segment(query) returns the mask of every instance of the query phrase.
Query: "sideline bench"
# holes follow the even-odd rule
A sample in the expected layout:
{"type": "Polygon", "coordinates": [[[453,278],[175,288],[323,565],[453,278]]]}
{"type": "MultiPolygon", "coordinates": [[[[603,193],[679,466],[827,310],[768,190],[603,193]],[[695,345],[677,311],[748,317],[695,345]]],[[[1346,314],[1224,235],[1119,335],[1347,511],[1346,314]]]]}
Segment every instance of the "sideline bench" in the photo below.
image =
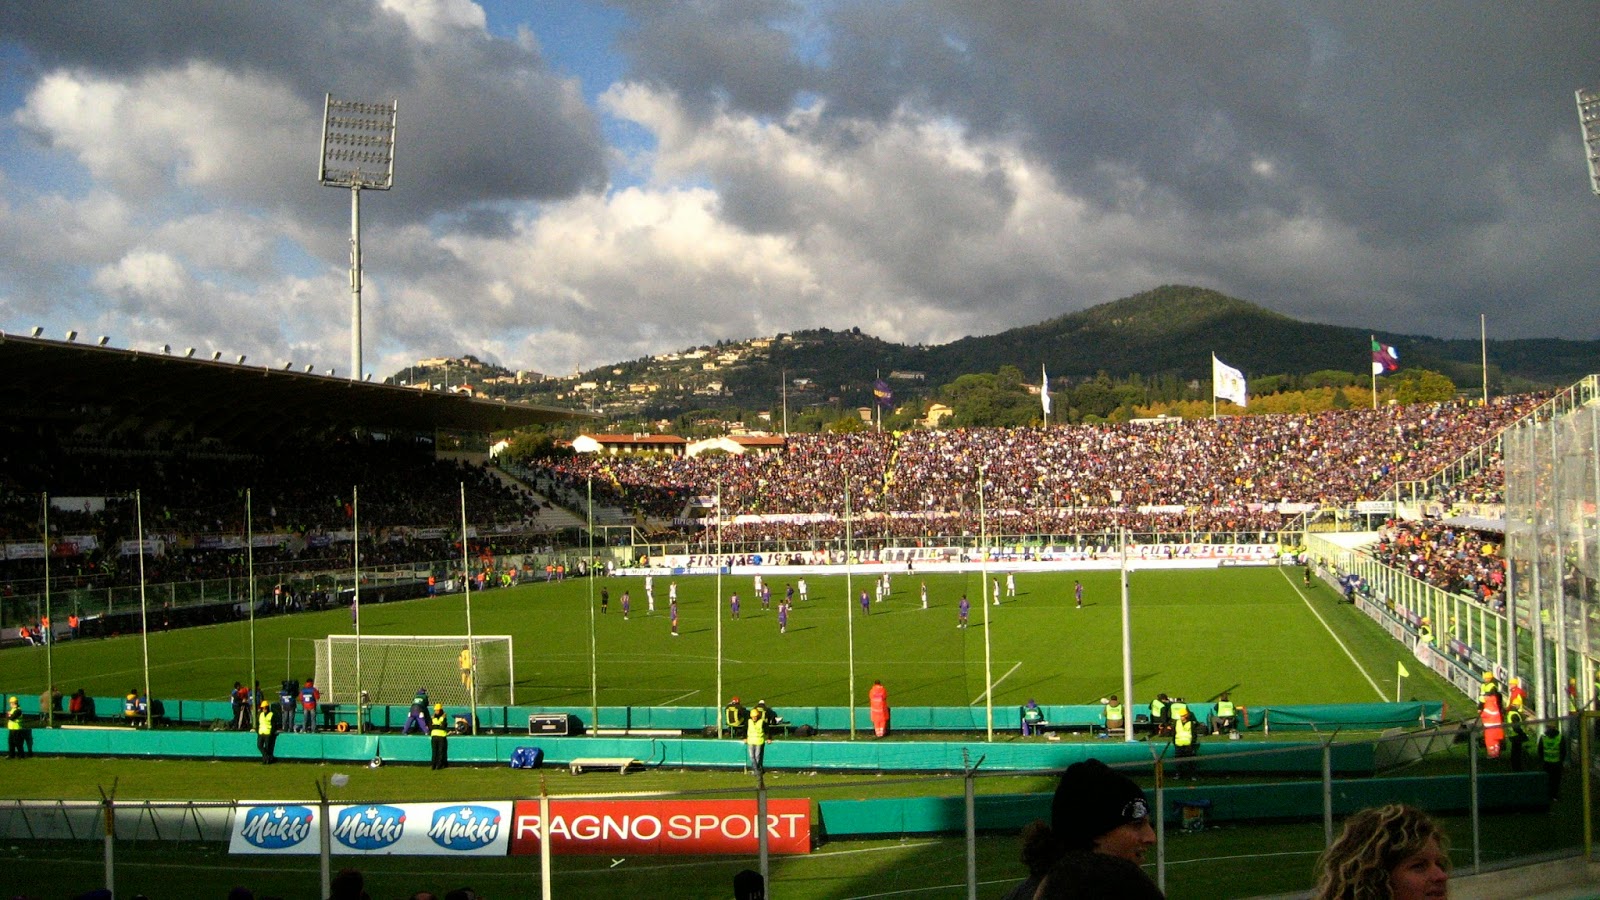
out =
{"type": "Polygon", "coordinates": [[[569,762],[569,772],[574,775],[582,774],[586,770],[602,769],[609,770],[615,770],[622,774],[626,774],[631,768],[639,766],[638,760],[631,757],[593,757],[589,758],[575,758],[569,762]]]}

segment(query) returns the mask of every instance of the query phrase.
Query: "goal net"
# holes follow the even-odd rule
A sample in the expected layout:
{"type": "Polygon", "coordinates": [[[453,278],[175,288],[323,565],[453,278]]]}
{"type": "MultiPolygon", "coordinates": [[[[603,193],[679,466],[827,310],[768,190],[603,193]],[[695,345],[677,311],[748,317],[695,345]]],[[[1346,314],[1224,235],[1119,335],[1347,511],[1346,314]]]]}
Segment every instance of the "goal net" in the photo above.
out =
{"type": "Polygon", "coordinates": [[[366,691],[372,704],[407,704],[421,686],[434,701],[465,706],[475,701],[478,705],[514,705],[512,650],[511,636],[455,635],[404,636],[332,635],[316,641],[315,677],[325,703],[357,703],[360,691],[366,691]]]}

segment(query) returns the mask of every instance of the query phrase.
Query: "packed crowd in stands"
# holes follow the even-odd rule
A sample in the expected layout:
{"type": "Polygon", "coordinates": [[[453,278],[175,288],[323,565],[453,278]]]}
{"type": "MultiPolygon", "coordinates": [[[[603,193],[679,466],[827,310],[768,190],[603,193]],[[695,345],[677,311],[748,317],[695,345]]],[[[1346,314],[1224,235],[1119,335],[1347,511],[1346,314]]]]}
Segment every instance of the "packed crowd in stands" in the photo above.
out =
{"type": "Polygon", "coordinates": [[[1372,549],[1375,558],[1420,580],[1451,592],[1470,596],[1489,604],[1504,593],[1505,569],[1501,536],[1454,527],[1438,519],[1416,520],[1390,520],[1385,524],[1379,540],[1372,549]]]}
{"type": "MultiPolygon", "coordinates": [[[[294,458],[232,454],[102,452],[77,448],[8,448],[0,488],[0,544],[39,544],[45,519],[44,498],[49,497],[48,523],[54,550],[50,563],[52,582],[63,587],[136,583],[138,555],[121,552],[142,530],[147,542],[159,542],[162,552],[144,557],[145,581],[155,583],[242,576],[245,572],[246,495],[249,491],[249,531],[257,538],[252,560],[257,574],[346,567],[351,559],[348,533],[359,517],[364,567],[461,557],[460,535],[464,498],[467,521],[478,532],[471,551],[518,552],[550,542],[538,520],[544,506],[533,492],[504,480],[487,467],[434,459],[431,452],[409,447],[340,444],[306,450],[294,458]]],[[[10,593],[43,577],[45,560],[0,557],[0,591],[10,593]]]]}
{"type": "MultiPolygon", "coordinates": [[[[1126,424],[790,436],[783,454],[703,457],[590,456],[545,461],[542,476],[576,491],[592,481],[596,502],[663,519],[681,516],[692,499],[720,493],[728,516],[819,514],[832,521],[843,516],[848,494],[857,534],[867,537],[977,532],[979,471],[983,472],[983,502],[1005,533],[1083,533],[1129,526],[1136,530],[1273,531],[1284,522],[1276,504],[1343,505],[1384,496],[1400,482],[1427,478],[1486,442],[1545,398],[1524,394],[1483,405],[1453,402],[1350,411],[1126,424]]],[[[793,539],[843,532],[841,523],[766,522],[738,526],[740,538],[793,539]]],[[[1494,495],[1495,486],[1487,482],[1467,488],[1474,497],[1494,495]]]]}
{"type": "MultiPolygon", "coordinates": [[[[695,457],[579,456],[538,461],[525,479],[537,494],[484,467],[434,460],[428,449],[375,442],[334,444],[283,454],[68,445],[19,440],[0,450],[0,545],[39,542],[44,494],[50,497],[51,575],[70,586],[134,583],[139,575],[122,546],[136,537],[136,489],[146,538],[161,541],[163,553],[146,557],[144,578],[151,584],[243,575],[246,488],[250,491],[252,533],[278,539],[255,547],[256,573],[344,567],[350,558],[347,533],[359,515],[364,566],[458,558],[463,484],[467,519],[479,533],[471,552],[523,552],[549,543],[539,519],[546,497],[582,497],[592,484],[596,503],[677,527],[674,539],[712,545],[715,531],[680,518],[720,491],[727,516],[720,540],[778,542],[796,551],[844,536],[847,501],[855,536],[866,539],[977,535],[1049,534],[1091,545],[1120,530],[1198,535],[1207,540],[1272,541],[1301,508],[1382,497],[1399,482],[1429,477],[1485,442],[1544,398],[1525,394],[1484,405],[1445,403],[1314,414],[1035,428],[793,435],[781,453],[695,457]],[[93,538],[74,550],[70,538],[93,538]]],[[[0,562],[0,593],[42,577],[45,561],[17,552],[0,562]]],[[[1494,499],[1501,489],[1493,473],[1453,486],[1464,497],[1494,499]]],[[[1430,578],[1449,568],[1451,578],[1484,580],[1433,560],[1430,578]]]]}

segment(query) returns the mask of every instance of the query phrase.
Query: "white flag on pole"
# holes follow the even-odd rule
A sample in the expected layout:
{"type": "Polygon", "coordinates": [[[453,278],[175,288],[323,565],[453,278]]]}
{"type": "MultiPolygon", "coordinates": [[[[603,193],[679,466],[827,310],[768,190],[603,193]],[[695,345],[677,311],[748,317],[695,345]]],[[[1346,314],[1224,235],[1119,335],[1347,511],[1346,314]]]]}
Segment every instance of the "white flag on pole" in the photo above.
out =
{"type": "Polygon", "coordinates": [[[1213,353],[1213,393],[1216,398],[1229,400],[1242,408],[1246,406],[1247,396],[1246,382],[1242,372],[1223,363],[1213,353]]]}
{"type": "Polygon", "coordinates": [[[1048,388],[1048,375],[1042,363],[1041,370],[1041,387],[1040,394],[1043,413],[1047,417],[1051,412],[1051,400],[1048,388]]]}

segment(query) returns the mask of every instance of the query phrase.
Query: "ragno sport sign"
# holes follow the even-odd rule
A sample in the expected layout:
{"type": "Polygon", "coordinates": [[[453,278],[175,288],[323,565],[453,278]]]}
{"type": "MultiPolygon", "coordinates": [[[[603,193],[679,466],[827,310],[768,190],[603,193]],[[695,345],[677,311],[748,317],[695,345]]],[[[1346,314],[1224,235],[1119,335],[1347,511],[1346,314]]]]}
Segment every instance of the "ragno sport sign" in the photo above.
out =
{"type": "MultiPolygon", "coordinates": [[[[551,853],[556,854],[750,854],[758,851],[757,807],[754,800],[642,801],[572,801],[551,801],[551,853]]],[[[331,853],[343,855],[530,855],[539,853],[539,805],[536,801],[341,805],[329,807],[331,853]]],[[[315,804],[262,803],[241,805],[234,815],[230,853],[242,854],[300,855],[319,853],[319,810],[315,804]]],[[[768,802],[767,827],[769,852],[783,854],[810,853],[809,799],[775,799],[768,802]]]]}
{"type": "MultiPolygon", "coordinates": [[[[699,800],[693,801],[550,801],[551,854],[635,854],[746,854],[758,852],[757,806],[753,800],[699,800]]],[[[809,799],[772,799],[767,804],[768,852],[782,854],[810,853],[809,799]]],[[[516,801],[510,837],[510,855],[530,855],[539,853],[539,804],[535,801],[516,801]]]]}

